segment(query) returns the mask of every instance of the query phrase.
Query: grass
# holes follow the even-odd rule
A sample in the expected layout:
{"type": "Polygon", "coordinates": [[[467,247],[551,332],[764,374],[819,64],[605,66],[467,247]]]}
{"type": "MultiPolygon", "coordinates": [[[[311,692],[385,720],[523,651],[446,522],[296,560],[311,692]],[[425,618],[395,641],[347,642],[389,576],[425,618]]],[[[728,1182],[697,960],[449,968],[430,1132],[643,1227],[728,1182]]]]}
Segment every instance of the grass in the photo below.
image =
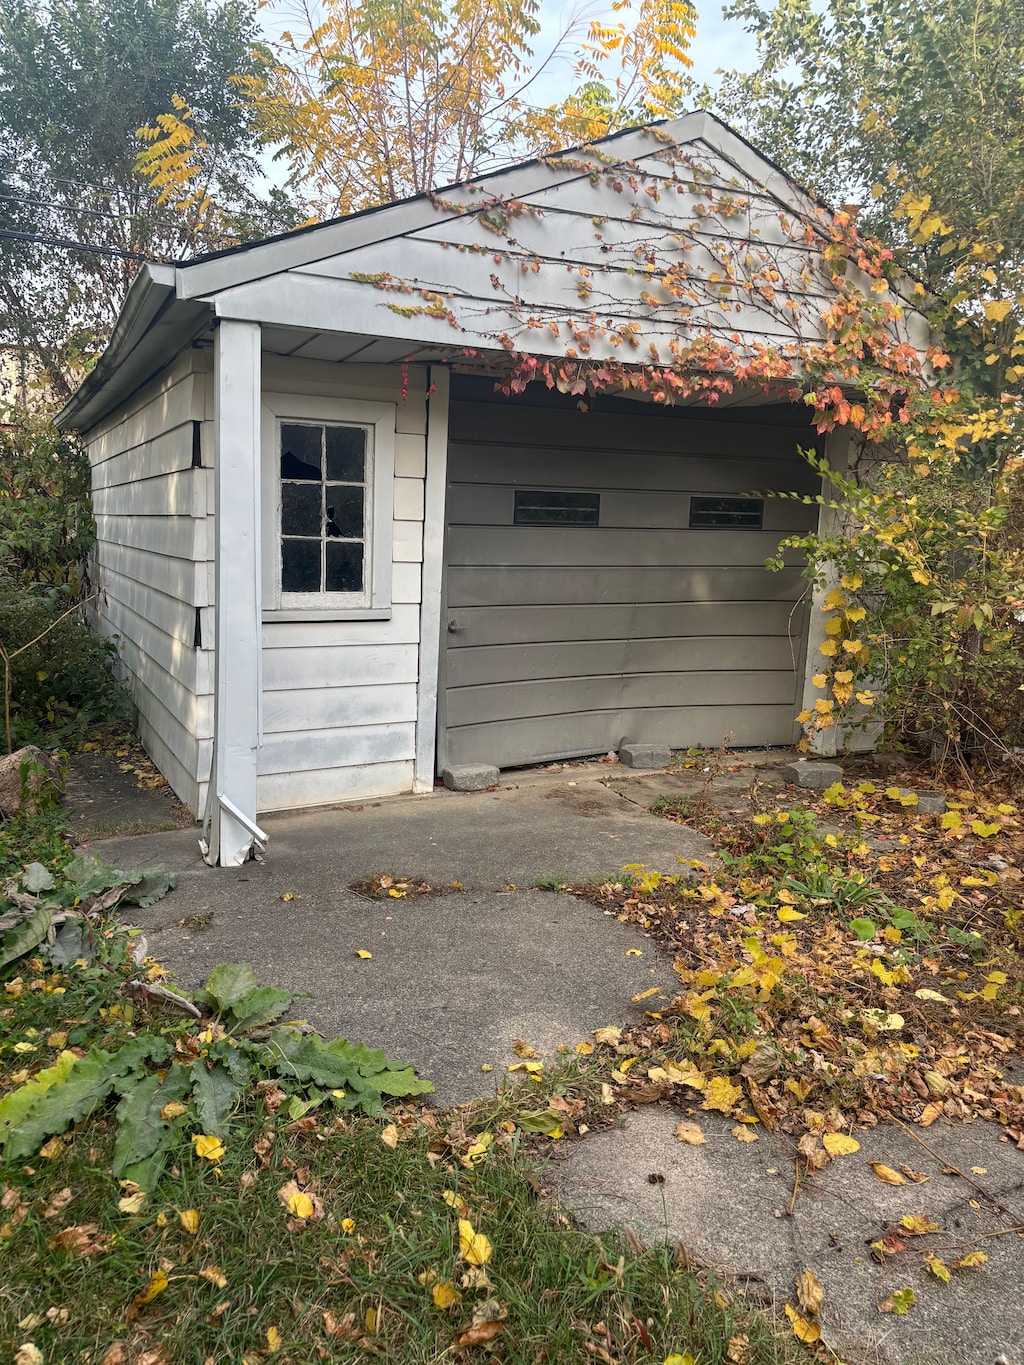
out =
{"type": "MultiPolygon", "coordinates": [[[[115,1139],[113,1104],[95,1111],[24,1164],[0,1166],[0,1360],[99,1365],[205,1365],[212,1362],[386,1361],[399,1365],[492,1358],[510,1365],[575,1365],[596,1360],[632,1365],[690,1356],[697,1365],[725,1365],[739,1353],[752,1365],[780,1365],[808,1358],[785,1324],[772,1323],[668,1247],[645,1248],[627,1235],[590,1236],[556,1209],[544,1190],[552,1151],[564,1152],[579,1123],[602,1124],[601,1082],[608,1069],[597,1058],[572,1054],[535,1081],[507,1087],[490,1100],[449,1112],[397,1105],[382,1119],[336,1115],[320,1108],[293,1123],[267,1087],[247,1091],[213,1161],[200,1156],[187,1137],[203,1130],[191,1121],[170,1165],[139,1209],[110,1173],[115,1139]],[[527,1131],[532,1117],[552,1103],[563,1105],[565,1138],[557,1147],[527,1131]],[[460,1219],[486,1238],[490,1254],[476,1256],[460,1239],[460,1219]],[[495,1337],[489,1350],[460,1344],[476,1322],[495,1337]],[[289,1189],[309,1197],[312,1217],[286,1206],[289,1189]]],[[[0,973],[0,1095],[20,1085],[68,1048],[114,1047],[145,1030],[183,1041],[179,1017],[128,1005],[118,989],[131,968],[123,932],[114,920],[95,931],[101,945],[94,965],[52,970],[38,958],[22,959],[0,973]]],[[[9,872],[36,858],[57,867],[70,855],[58,815],[4,827],[9,872]]]]}
{"type": "Polygon", "coordinates": [[[280,1337],[276,1359],[291,1361],[384,1360],[419,1365],[448,1358],[454,1337],[483,1306],[485,1319],[503,1321],[498,1358],[511,1362],[652,1361],[687,1352],[704,1365],[728,1360],[729,1339],[746,1334],[752,1363],[794,1360],[797,1348],[732,1297],[676,1262],[670,1248],[635,1252],[616,1235],[599,1242],[555,1215],[538,1199],[536,1167],[513,1138],[470,1170],[441,1154],[441,1128],[410,1122],[394,1150],[381,1141],[381,1124],[362,1118],[334,1128],[293,1134],[265,1118],[253,1101],[242,1113],[217,1169],[188,1152],[140,1216],[120,1215],[104,1171],[110,1147],[101,1122],[90,1123],[57,1157],[14,1185],[32,1207],[7,1241],[0,1352],[8,1360],[28,1336],[49,1360],[101,1359],[120,1341],[130,1360],[159,1345],[167,1362],[253,1361],[280,1337]],[[492,1248],[483,1284],[465,1285],[464,1276],[482,1277],[460,1254],[459,1216],[488,1238],[492,1248]],[[61,1222],[88,1228],[104,1250],[85,1257],[54,1250],[51,1241],[61,1222]],[[294,1179],[323,1203],[318,1222],[290,1218],[277,1192],[294,1179]],[[128,1321],[134,1297],[161,1268],[168,1287],[128,1321]],[[435,1305],[433,1286],[450,1284],[462,1298],[443,1310],[435,1305]],[[66,1188],[73,1197],[57,1217],[47,1217],[48,1202],[66,1188]],[[188,1233],[178,1214],[193,1208],[198,1214],[197,1232],[188,1233]],[[15,1325],[35,1315],[44,1319],[28,1333],[15,1325]]]}

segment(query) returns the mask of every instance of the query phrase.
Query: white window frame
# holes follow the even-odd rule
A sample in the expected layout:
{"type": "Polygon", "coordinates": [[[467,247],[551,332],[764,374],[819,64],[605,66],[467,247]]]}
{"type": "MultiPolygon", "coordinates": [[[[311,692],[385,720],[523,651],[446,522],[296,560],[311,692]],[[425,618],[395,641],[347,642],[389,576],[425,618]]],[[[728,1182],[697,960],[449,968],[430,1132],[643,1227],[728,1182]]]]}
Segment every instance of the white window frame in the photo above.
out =
{"type": "Polygon", "coordinates": [[[394,472],[396,405],[370,401],[264,393],[262,400],[262,579],[265,620],[334,620],[389,619],[392,611],[392,571],[394,528],[394,472]],[[365,519],[364,588],[361,593],[287,593],[281,587],[280,517],[281,499],[280,454],[280,426],[292,422],[311,424],[347,423],[368,428],[365,519]]]}

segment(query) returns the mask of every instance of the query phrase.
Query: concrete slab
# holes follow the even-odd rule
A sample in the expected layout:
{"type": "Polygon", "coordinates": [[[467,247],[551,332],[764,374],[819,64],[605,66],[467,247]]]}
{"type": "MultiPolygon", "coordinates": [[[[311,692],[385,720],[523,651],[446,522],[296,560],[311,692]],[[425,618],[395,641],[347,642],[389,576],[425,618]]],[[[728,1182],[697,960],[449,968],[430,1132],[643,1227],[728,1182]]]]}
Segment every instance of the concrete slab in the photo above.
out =
{"type": "Polygon", "coordinates": [[[642,1008],[629,999],[655,985],[672,992],[674,977],[670,964],[635,930],[573,895],[535,890],[468,892],[400,899],[370,899],[328,882],[314,888],[315,870],[294,882],[296,899],[285,904],[265,869],[254,867],[251,877],[198,898],[198,880],[149,910],[130,912],[146,929],[149,951],[189,989],[201,984],[211,968],[222,961],[249,961],[263,980],[308,997],[297,1001],[291,1014],[307,1018],[327,1037],[339,1035],[384,1048],[390,1055],[408,1062],[436,1086],[436,1103],[449,1105],[494,1093],[514,1057],[512,1039],[526,1039],[541,1055],[552,1057],[560,1044],[573,1045],[604,1025],[640,1021],[642,1008]],[[201,931],[168,918],[188,912],[213,917],[201,931]],[[358,950],[370,951],[372,959],[357,958],[358,950]]]}
{"type": "Polygon", "coordinates": [[[310,994],[296,1008],[322,1031],[362,1040],[412,1063],[437,1086],[439,1103],[454,1103],[490,1093],[510,1061],[512,1037],[524,1038],[542,1053],[581,1040],[594,1028],[641,1018],[629,998],[653,985],[673,987],[672,968],[636,930],[571,895],[528,889],[538,880],[605,878],[634,860],[670,872],[680,871],[679,858],[709,857],[710,845],[702,836],[652,816],[608,790],[595,778],[543,780],[470,796],[444,792],[332,810],[265,818],[270,841],[267,861],[235,869],[209,869],[201,862],[194,829],[95,842],[92,851],[113,864],[136,866],[167,862],[179,873],[179,887],[159,904],[131,915],[146,930],[151,951],[187,987],[196,987],[219,961],[249,961],[267,983],[310,994]],[[350,892],[349,884],[387,872],[409,875],[437,886],[460,882],[463,893],[379,900],[350,892]],[[359,948],[373,953],[371,961],[356,958],[359,948]]]}
{"type": "Polygon", "coordinates": [[[132,771],[122,771],[121,761],[109,751],[74,753],[69,764],[66,781],[65,807],[77,839],[91,839],[118,834],[131,835],[191,826],[189,814],[166,785],[142,786],[136,780],[132,771]]]}
{"type": "Polygon", "coordinates": [[[923,1135],[940,1156],[937,1161],[902,1128],[888,1124],[857,1135],[862,1150],[836,1161],[801,1186],[791,1215],[795,1150],[791,1140],[763,1133],[757,1143],[741,1144],[731,1135],[732,1121],[699,1111],[692,1115],[708,1138],[705,1146],[689,1147],[672,1136],[681,1113],[653,1106],[633,1113],[619,1128],[592,1135],[569,1149],[551,1177],[561,1203],[594,1231],[629,1223],[650,1241],[681,1241],[692,1255],[736,1281],[756,1302],[780,1312],[785,1301],[794,1302],[794,1277],[805,1268],[813,1269],[825,1287],[825,1304],[820,1315],[824,1340],[840,1359],[858,1365],[1024,1365],[1024,1327],[1020,1312],[1020,1287],[1024,1280],[1024,1237],[1017,1231],[995,1236],[1002,1228],[1024,1228],[1024,1155],[1000,1137],[1002,1129],[984,1124],[932,1127],[923,1135]],[[903,1215],[925,1213],[942,1229],[927,1238],[907,1237],[907,1250],[883,1266],[872,1260],[868,1244],[897,1228],[903,1215]],[[981,1268],[955,1271],[948,1285],[927,1274],[922,1260],[927,1250],[950,1262],[968,1251],[983,1250],[991,1259],[981,1268]],[[874,1159],[897,1169],[904,1163],[929,1179],[895,1188],[878,1181],[867,1163],[874,1159]],[[878,1304],[905,1285],[914,1288],[917,1303],[905,1317],[879,1314],[878,1304]],[[951,1163],[967,1174],[976,1166],[986,1173],[971,1177],[992,1195],[991,1199],[948,1170],[951,1163]]]}

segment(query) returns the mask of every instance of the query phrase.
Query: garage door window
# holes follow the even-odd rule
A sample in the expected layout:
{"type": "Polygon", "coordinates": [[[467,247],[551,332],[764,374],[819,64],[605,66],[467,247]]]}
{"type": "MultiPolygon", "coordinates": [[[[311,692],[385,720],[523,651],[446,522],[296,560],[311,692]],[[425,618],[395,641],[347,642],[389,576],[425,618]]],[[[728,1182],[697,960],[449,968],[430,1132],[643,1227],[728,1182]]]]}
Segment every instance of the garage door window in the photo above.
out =
{"type": "Polygon", "coordinates": [[[760,529],[763,521],[763,499],[753,498],[694,496],[690,499],[689,527],[694,528],[714,527],[760,529]]]}
{"type": "Polygon", "coordinates": [[[584,526],[595,527],[599,525],[600,513],[600,493],[533,490],[515,490],[513,523],[519,525],[533,525],[584,526]]]}

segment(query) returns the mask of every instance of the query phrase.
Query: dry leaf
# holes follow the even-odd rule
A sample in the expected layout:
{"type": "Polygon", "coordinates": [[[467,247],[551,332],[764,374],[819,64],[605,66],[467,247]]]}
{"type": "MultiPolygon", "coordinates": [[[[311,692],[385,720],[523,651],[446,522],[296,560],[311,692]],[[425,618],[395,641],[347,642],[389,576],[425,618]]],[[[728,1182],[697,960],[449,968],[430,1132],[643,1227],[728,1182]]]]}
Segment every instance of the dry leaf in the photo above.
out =
{"type": "Polygon", "coordinates": [[[51,1160],[55,1159],[61,1155],[64,1149],[64,1144],[61,1136],[55,1136],[45,1143],[39,1150],[39,1156],[44,1159],[51,1160]]]}
{"type": "Polygon", "coordinates": [[[724,1113],[730,1113],[742,1099],[743,1093],[740,1087],[735,1085],[727,1076],[716,1076],[707,1081],[703,1091],[704,1097],[702,1108],[709,1110],[717,1110],[724,1113]]]}
{"type": "Polygon", "coordinates": [[[900,1228],[909,1235],[926,1235],[940,1230],[940,1225],[931,1220],[927,1215],[920,1214],[918,1215],[905,1215],[900,1220],[900,1228]]]}
{"type": "Polygon", "coordinates": [[[145,1287],[133,1298],[126,1315],[128,1320],[134,1317],[142,1307],[146,1306],[167,1289],[169,1282],[167,1274],[162,1268],[153,1273],[145,1287]]]}
{"type": "Polygon", "coordinates": [[[178,1212],[179,1220],[184,1230],[188,1233],[192,1235],[197,1233],[199,1226],[199,1214],[197,1210],[193,1209],[187,1209],[178,1212]]]}
{"type": "Polygon", "coordinates": [[[197,1156],[216,1163],[225,1155],[225,1149],[220,1139],[212,1135],[203,1135],[195,1134],[191,1139],[197,1156]]]}
{"type": "Polygon", "coordinates": [[[281,1348],[283,1341],[280,1331],[276,1326],[272,1325],[267,1329],[266,1333],[267,1349],[270,1354],[278,1352],[281,1348]]]}
{"type": "Polygon", "coordinates": [[[393,1150],[397,1147],[399,1137],[397,1125],[393,1123],[390,1123],[385,1126],[380,1135],[382,1141],[385,1145],[393,1150]]]}
{"type": "Polygon", "coordinates": [[[132,1215],[139,1213],[144,1205],[147,1197],[145,1191],[136,1191],[123,1197],[118,1202],[118,1207],[119,1211],[125,1214],[132,1215]]]}
{"type": "Polygon", "coordinates": [[[825,1149],[831,1156],[836,1157],[854,1153],[860,1149],[860,1144],[854,1138],[842,1133],[827,1133],[822,1138],[822,1143],[825,1149]]]}
{"type": "Polygon", "coordinates": [[[807,1268],[796,1277],[795,1284],[798,1302],[802,1311],[812,1317],[818,1317],[824,1298],[824,1292],[822,1284],[813,1270],[807,1268]]]}
{"type": "Polygon", "coordinates": [[[503,1320],[491,1320],[478,1323],[455,1335],[452,1344],[455,1349],[464,1349],[474,1346],[482,1345],[492,1341],[503,1331],[505,1324],[503,1320]]]}
{"type": "Polygon", "coordinates": [[[443,1281],[432,1285],[432,1296],[435,1306],[442,1310],[446,1310],[454,1304],[461,1302],[461,1292],[449,1281],[443,1281]]]}
{"type": "Polygon", "coordinates": [[[66,1187],[52,1195],[43,1210],[43,1217],[47,1219],[54,1217],[61,1213],[73,1197],[70,1187],[66,1187]]]}
{"type": "Polygon", "coordinates": [[[706,1144],[706,1138],[699,1126],[695,1123],[687,1121],[682,1121],[674,1128],[674,1135],[676,1139],[689,1145],[697,1146],[706,1144]]]}
{"type": "Polygon", "coordinates": [[[748,1365],[750,1358],[750,1342],[747,1333],[730,1338],[727,1344],[727,1359],[734,1365],[748,1365]]]}
{"type": "Polygon", "coordinates": [[[199,1275],[211,1283],[216,1287],[222,1289],[226,1287],[228,1282],[226,1277],[220,1267],[216,1266],[208,1266],[200,1269],[199,1275]]]}
{"type": "Polygon", "coordinates": [[[746,1143],[752,1143],[759,1140],[759,1134],[750,1127],[742,1124],[738,1124],[731,1130],[732,1134],[739,1142],[746,1143]]]}
{"type": "Polygon", "coordinates": [[[894,1186],[901,1186],[906,1183],[904,1178],[899,1172],[880,1162],[872,1161],[868,1163],[877,1178],[884,1183],[894,1186]]]}
{"type": "Polygon", "coordinates": [[[45,1365],[43,1353],[33,1342],[26,1342],[19,1347],[14,1357],[14,1365],[45,1365]]]}
{"type": "Polygon", "coordinates": [[[808,1344],[813,1344],[820,1339],[821,1331],[818,1323],[805,1316],[788,1303],[785,1307],[785,1312],[792,1325],[794,1335],[800,1340],[808,1344]]]}
{"type": "Polygon", "coordinates": [[[942,1114],[942,1104],[937,1101],[932,1101],[925,1106],[918,1120],[919,1126],[928,1127],[942,1114]]]}
{"type": "Polygon", "coordinates": [[[621,1028],[613,1026],[606,1026],[593,1031],[593,1036],[598,1043],[611,1046],[615,1046],[621,1041],[622,1033],[621,1028]]]}
{"type": "Polygon", "coordinates": [[[360,959],[367,960],[372,959],[372,953],[366,950],[356,950],[355,956],[360,959]]]}
{"type": "Polygon", "coordinates": [[[303,1191],[293,1178],[284,1184],[277,1192],[278,1199],[291,1215],[302,1220],[317,1221],[322,1217],[323,1211],[322,1203],[317,1196],[310,1191],[303,1191]]]}
{"type": "Polygon", "coordinates": [[[99,1234],[98,1224],[90,1223],[85,1225],[68,1227],[63,1229],[50,1239],[50,1245],[55,1249],[69,1252],[79,1257],[86,1257],[102,1253],[111,1239],[107,1236],[99,1234]]]}
{"type": "Polygon", "coordinates": [[[466,1219],[460,1219],[458,1225],[461,1255],[473,1266],[483,1266],[491,1260],[493,1249],[489,1240],[484,1234],[475,1232],[471,1223],[466,1219]]]}

